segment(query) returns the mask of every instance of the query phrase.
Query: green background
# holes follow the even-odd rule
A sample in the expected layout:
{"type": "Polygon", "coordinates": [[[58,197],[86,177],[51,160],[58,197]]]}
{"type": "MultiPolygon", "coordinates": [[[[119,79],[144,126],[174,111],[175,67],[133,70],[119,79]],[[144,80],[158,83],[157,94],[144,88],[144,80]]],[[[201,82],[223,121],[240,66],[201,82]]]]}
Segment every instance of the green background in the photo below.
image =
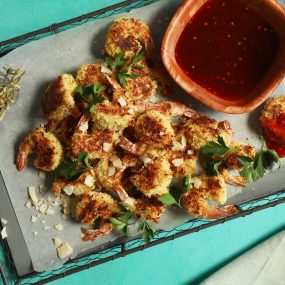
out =
{"type": "MultiPolygon", "coordinates": [[[[261,212],[201,231],[149,249],[118,259],[51,283],[52,284],[94,284],[98,285],[113,284],[151,284],[177,285],[197,284],[212,273],[257,244],[285,227],[285,205],[280,205],[273,208],[267,209],[261,212]]],[[[91,1],[81,0],[0,0],[1,13],[0,36],[0,41],[77,16],[87,13],[106,6],[120,2],[116,0],[95,0],[91,1]]]]}

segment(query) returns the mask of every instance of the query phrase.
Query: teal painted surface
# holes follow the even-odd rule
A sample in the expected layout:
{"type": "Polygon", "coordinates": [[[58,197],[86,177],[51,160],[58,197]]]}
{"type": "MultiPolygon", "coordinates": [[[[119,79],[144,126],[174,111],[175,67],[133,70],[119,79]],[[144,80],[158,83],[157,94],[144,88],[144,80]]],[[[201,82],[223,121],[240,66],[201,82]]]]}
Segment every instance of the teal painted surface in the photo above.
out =
{"type": "MultiPolygon", "coordinates": [[[[55,285],[90,284],[95,285],[134,284],[139,285],[146,284],[150,285],[154,284],[175,285],[198,284],[203,279],[244,252],[275,233],[285,228],[285,204],[279,206],[221,225],[163,244],[93,268],[51,283],[55,285]]],[[[1,9],[5,8],[5,13],[1,12],[0,41],[58,22],[119,2],[115,0],[95,0],[91,1],[83,0],[0,0],[1,9]]],[[[4,258],[0,255],[0,261],[4,258]]]]}

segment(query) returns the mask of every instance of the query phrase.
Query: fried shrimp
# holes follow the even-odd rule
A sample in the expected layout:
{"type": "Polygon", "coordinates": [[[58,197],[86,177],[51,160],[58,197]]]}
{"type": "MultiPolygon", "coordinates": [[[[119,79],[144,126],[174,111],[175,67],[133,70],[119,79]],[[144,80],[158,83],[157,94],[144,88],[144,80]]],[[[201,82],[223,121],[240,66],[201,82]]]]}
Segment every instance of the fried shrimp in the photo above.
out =
{"type": "Polygon", "coordinates": [[[182,205],[185,210],[189,213],[195,217],[200,217],[210,219],[216,219],[231,215],[237,212],[237,208],[232,205],[218,207],[209,204],[209,201],[213,201],[222,204],[224,204],[226,200],[226,186],[224,181],[222,177],[220,176],[209,177],[204,174],[202,174],[194,178],[193,184],[188,190],[182,197],[182,205]]]}
{"type": "Polygon", "coordinates": [[[189,118],[184,118],[183,128],[185,129],[185,134],[187,142],[193,150],[199,151],[201,147],[207,144],[212,141],[217,141],[219,135],[223,137],[227,144],[231,141],[232,137],[232,130],[230,127],[228,122],[224,121],[223,123],[219,123],[215,120],[206,116],[202,116],[197,114],[189,118]]]}
{"type": "Polygon", "coordinates": [[[79,220],[82,224],[93,224],[96,219],[100,218],[104,220],[107,220],[121,211],[121,208],[116,200],[113,199],[110,195],[106,193],[98,192],[93,191],[85,194],[84,193],[81,200],[76,206],[76,215],[79,220]]]}
{"type": "Polygon", "coordinates": [[[87,130],[82,130],[80,129],[86,125],[88,128],[88,118],[84,115],[80,120],[78,124],[77,128],[72,137],[71,150],[74,156],[78,156],[82,152],[88,152],[90,160],[98,159],[110,156],[114,147],[114,142],[116,141],[117,137],[116,133],[112,131],[108,130],[99,130],[94,128],[92,133],[90,134],[87,133],[87,130]]]}
{"type": "Polygon", "coordinates": [[[136,186],[138,190],[148,197],[158,197],[169,192],[169,187],[173,177],[169,162],[168,162],[167,158],[163,157],[159,157],[146,164],[136,173],[130,177],[130,181],[136,186]]]}
{"type": "Polygon", "coordinates": [[[34,165],[36,168],[48,171],[53,171],[59,164],[61,160],[63,151],[60,143],[56,137],[51,133],[47,132],[42,128],[36,128],[36,130],[28,134],[25,139],[21,142],[16,163],[17,168],[19,171],[23,171],[27,163],[28,156],[33,153],[37,156],[34,162],[34,165]]]}
{"type": "Polygon", "coordinates": [[[150,29],[146,24],[142,23],[137,19],[118,19],[109,29],[105,43],[105,49],[107,54],[111,57],[115,58],[115,56],[121,52],[125,52],[125,59],[131,59],[144,48],[149,56],[152,54],[153,48],[153,43],[150,29]]]}
{"type": "Polygon", "coordinates": [[[77,114],[78,110],[76,106],[74,101],[73,92],[77,85],[72,75],[66,74],[61,74],[55,81],[47,86],[44,97],[42,103],[44,113],[47,118],[52,121],[59,121],[63,119],[72,114],[77,114]]]}
{"type": "Polygon", "coordinates": [[[79,178],[74,181],[67,181],[65,180],[61,177],[57,176],[52,186],[52,191],[55,195],[56,196],[60,196],[61,192],[66,190],[67,191],[71,191],[73,195],[78,196],[91,191],[92,190],[97,187],[96,177],[95,173],[92,169],[82,174],[79,178]],[[85,182],[91,179],[91,181],[95,181],[93,185],[85,182]]]}

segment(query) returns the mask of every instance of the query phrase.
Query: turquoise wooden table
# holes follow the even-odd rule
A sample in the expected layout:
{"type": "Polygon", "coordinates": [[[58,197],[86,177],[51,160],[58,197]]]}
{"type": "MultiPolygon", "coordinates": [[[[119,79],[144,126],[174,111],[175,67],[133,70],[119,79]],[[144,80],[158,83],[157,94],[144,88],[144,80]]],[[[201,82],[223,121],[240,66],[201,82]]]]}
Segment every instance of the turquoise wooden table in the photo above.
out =
{"type": "MultiPolygon", "coordinates": [[[[268,237],[285,228],[285,204],[283,204],[246,217],[242,218],[195,233],[122,258],[118,259],[51,283],[55,285],[88,284],[104,285],[109,284],[150,284],[176,285],[197,284],[212,273],[268,237]]],[[[91,1],[73,0],[43,0],[39,1],[31,0],[0,0],[1,14],[0,41],[58,22],[119,2],[118,0],[95,0],[91,1]]]]}

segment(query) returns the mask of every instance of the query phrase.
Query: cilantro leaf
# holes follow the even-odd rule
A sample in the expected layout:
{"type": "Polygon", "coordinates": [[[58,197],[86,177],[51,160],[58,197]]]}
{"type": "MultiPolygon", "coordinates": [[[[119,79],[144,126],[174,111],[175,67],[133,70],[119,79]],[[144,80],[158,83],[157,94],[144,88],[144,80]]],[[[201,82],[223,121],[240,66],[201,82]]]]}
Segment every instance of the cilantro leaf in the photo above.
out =
{"type": "Polygon", "coordinates": [[[130,66],[133,66],[137,64],[140,60],[144,58],[145,54],[144,52],[139,52],[141,53],[136,54],[132,60],[132,63],[131,61],[130,66]]]}
{"type": "Polygon", "coordinates": [[[175,203],[177,206],[177,202],[173,196],[169,193],[165,194],[159,197],[158,200],[164,204],[166,206],[174,205],[175,203]]]}

